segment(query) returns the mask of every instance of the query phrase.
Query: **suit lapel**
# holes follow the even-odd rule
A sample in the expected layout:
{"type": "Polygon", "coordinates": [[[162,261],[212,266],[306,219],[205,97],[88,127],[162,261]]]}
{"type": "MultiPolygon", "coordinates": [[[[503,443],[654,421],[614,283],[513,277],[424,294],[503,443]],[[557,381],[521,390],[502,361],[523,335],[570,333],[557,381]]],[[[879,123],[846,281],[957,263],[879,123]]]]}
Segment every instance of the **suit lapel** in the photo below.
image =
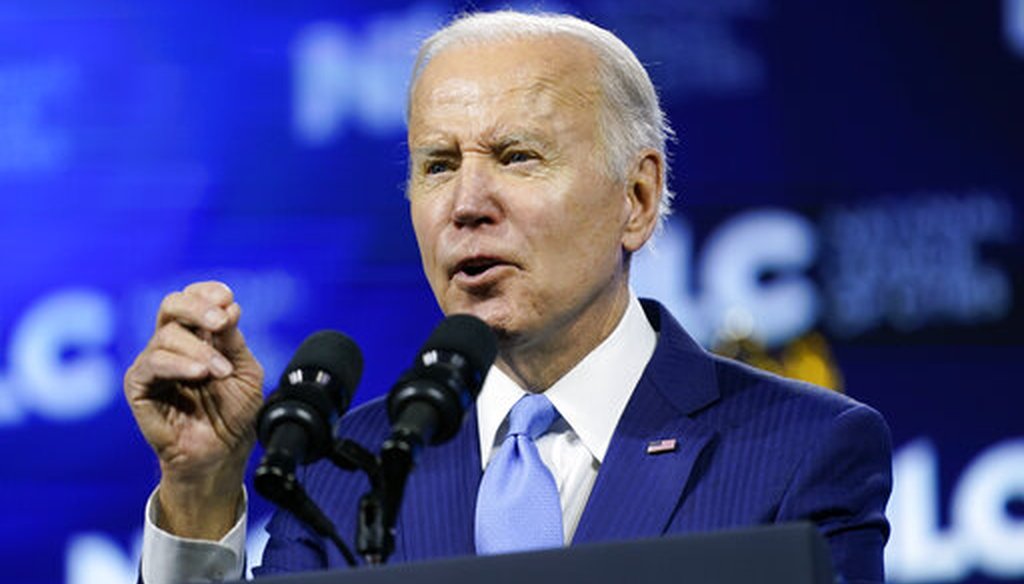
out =
{"type": "MultiPolygon", "coordinates": [[[[660,335],[657,347],[618,424],[574,537],[574,543],[662,535],[685,493],[686,486],[700,477],[697,462],[714,437],[715,431],[690,417],[719,398],[714,366],[710,359],[659,304],[642,300],[646,315],[660,335]],[[676,450],[659,454],[647,454],[647,445],[652,441],[675,438],[676,450]]],[[[474,520],[476,496],[481,474],[476,407],[468,412],[461,431],[447,444],[426,449],[408,484],[398,527],[399,553],[406,561],[474,554],[474,520]]]]}
{"type": "Polygon", "coordinates": [[[712,363],[705,353],[659,305],[645,302],[644,307],[659,336],[658,345],[617,426],[572,543],[657,536],[665,531],[689,483],[699,478],[695,466],[702,453],[714,437],[715,431],[689,416],[717,400],[719,395],[712,363]],[[676,439],[675,450],[649,455],[646,448],[651,442],[676,439]]]}
{"type": "Polygon", "coordinates": [[[475,554],[473,531],[476,495],[481,476],[478,432],[475,407],[470,407],[460,430],[452,440],[445,444],[424,449],[418,466],[410,477],[406,490],[398,527],[398,544],[402,549],[402,554],[407,561],[475,554]]]}

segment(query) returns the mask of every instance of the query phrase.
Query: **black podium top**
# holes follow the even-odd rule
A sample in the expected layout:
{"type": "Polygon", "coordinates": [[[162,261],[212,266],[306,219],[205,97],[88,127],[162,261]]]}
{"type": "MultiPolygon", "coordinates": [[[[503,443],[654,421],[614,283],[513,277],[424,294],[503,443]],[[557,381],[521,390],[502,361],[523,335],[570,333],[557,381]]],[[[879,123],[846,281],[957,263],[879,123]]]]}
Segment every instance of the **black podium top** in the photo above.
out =
{"type": "Polygon", "coordinates": [[[829,552],[814,525],[802,523],[615,543],[590,544],[554,550],[485,557],[468,557],[346,571],[300,573],[259,579],[264,584],[477,584],[531,584],[585,582],[589,584],[661,584],[672,582],[691,584],[834,584],[829,552]]]}

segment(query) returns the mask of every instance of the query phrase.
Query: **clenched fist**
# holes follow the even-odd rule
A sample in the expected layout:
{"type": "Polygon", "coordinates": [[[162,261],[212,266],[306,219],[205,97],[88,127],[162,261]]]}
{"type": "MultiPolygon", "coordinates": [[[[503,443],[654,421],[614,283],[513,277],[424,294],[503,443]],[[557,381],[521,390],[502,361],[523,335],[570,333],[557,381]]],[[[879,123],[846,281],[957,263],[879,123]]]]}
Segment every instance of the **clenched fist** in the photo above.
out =
{"type": "Polygon", "coordinates": [[[158,522],[162,528],[180,536],[217,540],[233,525],[245,468],[255,440],[254,421],[262,402],[263,370],[248,348],[238,327],[241,311],[230,289],[220,282],[200,282],[165,297],[160,306],[154,335],[127,371],[124,380],[125,393],[140,430],[157,455],[161,470],[158,522]]]}

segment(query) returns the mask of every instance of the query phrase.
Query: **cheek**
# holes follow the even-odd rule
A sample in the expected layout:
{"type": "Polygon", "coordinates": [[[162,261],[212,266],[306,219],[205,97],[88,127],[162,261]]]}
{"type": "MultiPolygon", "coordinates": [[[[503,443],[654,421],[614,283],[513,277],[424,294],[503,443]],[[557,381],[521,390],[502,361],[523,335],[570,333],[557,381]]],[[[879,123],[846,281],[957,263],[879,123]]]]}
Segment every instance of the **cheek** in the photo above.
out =
{"type": "MultiPolygon", "coordinates": [[[[579,204],[564,215],[572,220],[564,221],[563,232],[572,235],[566,238],[565,246],[571,246],[572,263],[577,267],[577,271],[593,271],[592,276],[601,277],[607,270],[615,268],[621,259],[622,251],[622,202],[618,197],[606,190],[607,196],[595,197],[579,204]]],[[[590,191],[591,196],[597,191],[590,191]]]]}
{"type": "Polygon", "coordinates": [[[572,233],[585,245],[599,245],[610,239],[616,239],[624,224],[623,211],[625,204],[625,194],[616,186],[602,179],[584,181],[574,189],[564,215],[563,225],[568,233],[572,233]]]}
{"type": "Polygon", "coordinates": [[[433,255],[434,242],[436,238],[434,224],[430,219],[429,213],[421,205],[413,204],[410,209],[410,214],[413,228],[424,267],[427,271],[429,277],[429,268],[433,263],[433,255]]]}

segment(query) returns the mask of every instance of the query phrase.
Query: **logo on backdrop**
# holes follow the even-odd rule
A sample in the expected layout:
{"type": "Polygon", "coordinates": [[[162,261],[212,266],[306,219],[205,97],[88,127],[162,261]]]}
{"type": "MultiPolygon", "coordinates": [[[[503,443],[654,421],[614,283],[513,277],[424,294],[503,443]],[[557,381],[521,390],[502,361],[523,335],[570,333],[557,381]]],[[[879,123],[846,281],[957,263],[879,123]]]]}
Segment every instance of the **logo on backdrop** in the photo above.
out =
{"type": "Polygon", "coordinates": [[[430,31],[443,22],[445,13],[440,6],[433,4],[416,5],[400,16],[391,15],[371,22],[360,35],[334,22],[322,22],[309,25],[300,32],[291,47],[293,116],[292,127],[298,141],[306,146],[322,146],[343,135],[354,125],[363,131],[376,136],[389,137],[404,130],[405,98],[404,88],[411,70],[416,49],[421,39],[408,31],[430,31]]]}
{"type": "MultiPolygon", "coordinates": [[[[333,21],[316,22],[303,28],[292,43],[292,129],[298,143],[312,147],[327,145],[354,129],[387,139],[404,131],[406,97],[404,92],[418,44],[426,37],[408,33],[416,30],[422,35],[437,28],[450,14],[449,4],[418,3],[404,12],[386,12],[370,20],[361,30],[333,21]]],[[[630,5],[612,2],[594,4],[590,10],[601,20],[620,23],[616,30],[641,56],[673,54],[673,59],[661,62],[651,70],[661,91],[669,98],[693,96],[735,97],[760,90],[767,75],[762,59],[741,41],[742,24],[764,18],[770,8],[765,0],[746,0],[742,2],[708,3],[701,0],[658,0],[647,3],[647,10],[638,12],[630,5]],[[667,18],[686,23],[670,30],[655,25],[667,18]],[[680,45],[692,48],[680,53],[680,45]]],[[[558,1],[505,3],[508,7],[529,10],[566,11],[558,1]]]]}
{"type": "Polygon", "coordinates": [[[934,325],[975,325],[999,321],[1011,312],[1013,296],[1011,278],[1002,265],[984,260],[982,245],[1012,243],[1015,229],[1013,205],[999,193],[974,191],[965,193],[921,193],[826,209],[818,226],[799,213],[784,209],[761,209],[739,213],[716,226],[698,251],[689,225],[682,219],[671,220],[653,246],[635,257],[633,284],[638,292],[663,300],[697,340],[708,347],[730,337],[739,322],[752,338],[767,346],[780,346],[820,324],[837,337],[852,338],[885,326],[900,332],[910,332],[934,325]],[[810,275],[813,267],[821,274],[817,280],[810,275]]]}
{"type": "MultiPolygon", "coordinates": [[[[54,291],[36,300],[14,323],[7,349],[7,371],[0,373],[0,427],[29,423],[33,417],[57,423],[77,422],[98,415],[121,396],[121,377],[128,364],[115,350],[119,322],[127,322],[131,338],[127,344],[133,352],[144,345],[152,331],[153,316],[165,292],[180,286],[180,281],[172,284],[150,283],[144,288],[130,293],[128,302],[117,302],[113,294],[99,289],[71,287],[54,291]]],[[[286,320],[300,303],[301,282],[291,275],[276,271],[257,272],[240,270],[224,276],[239,296],[246,299],[245,325],[249,343],[270,370],[281,370],[287,361],[291,349],[270,332],[272,324],[286,320]]]]}
{"type": "Polygon", "coordinates": [[[65,289],[39,299],[22,315],[11,336],[8,349],[8,370],[0,382],[0,426],[20,423],[30,412],[47,419],[59,422],[88,418],[107,406],[117,393],[119,369],[109,350],[114,338],[115,311],[113,303],[104,293],[89,289],[65,289]]]}
{"type": "Polygon", "coordinates": [[[887,580],[903,582],[942,582],[960,580],[976,570],[995,578],[1010,579],[1024,576],[1024,522],[1010,512],[1011,503],[1024,499],[1024,438],[1017,438],[993,445],[977,455],[956,481],[951,495],[948,527],[940,526],[941,509],[939,499],[939,454],[933,444],[926,439],[916,440],[904,446],[894,457],[894,491],[887,510],[893,529],[886,551],[887,580]]]}

